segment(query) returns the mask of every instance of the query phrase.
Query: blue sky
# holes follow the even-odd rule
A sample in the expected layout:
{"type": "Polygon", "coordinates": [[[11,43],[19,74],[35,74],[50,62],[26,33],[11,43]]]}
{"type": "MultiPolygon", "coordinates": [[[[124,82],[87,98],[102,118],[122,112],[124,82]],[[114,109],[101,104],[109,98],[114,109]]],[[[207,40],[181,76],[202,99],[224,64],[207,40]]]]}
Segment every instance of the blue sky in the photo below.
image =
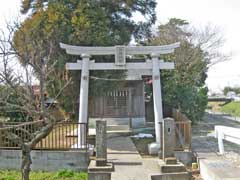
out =
{"type": "MultiPolygon", "coordinates": [[[[223,51],[233,54],[229,61],[220,63],[210,68],[208,74],[208,78],[206,82],[209,88],[213,91],[220,91],[223,87],[228,85],[233,86],[240,86],[240,44],[239,46],[240,38],[240,22],[237,17],[240,17],[240,1],[236,0],[169,0],[157,0],[158,5],[156,10],[158,19],[157,24],[164,23],[169,19],[173,17],[181,18],[187,20],[195,26],[200,28],[209,24],[219,27],[226,41],[223,51]]],[[[4,27],[4,22],[18,17],[20,8],[20,4],[21,0],[8,0],[3,2],[0,7],[0,28],[4,27]]]]}

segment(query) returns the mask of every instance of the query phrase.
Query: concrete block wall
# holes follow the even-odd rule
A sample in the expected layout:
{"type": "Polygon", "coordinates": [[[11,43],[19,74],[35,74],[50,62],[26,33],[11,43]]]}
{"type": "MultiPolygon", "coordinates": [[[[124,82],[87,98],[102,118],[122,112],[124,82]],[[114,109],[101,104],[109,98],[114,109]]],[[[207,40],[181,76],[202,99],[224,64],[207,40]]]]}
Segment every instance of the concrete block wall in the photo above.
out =
{"type": "MultiPolygon", "coordinates": [[[[35,151],[35,150],[31,152],[32,162],[31,169],[35,171],[55,171],[64,169],[68,169],[76,171],[87,171],[88,166],[89,162],[88,153],[85,151],[35,151]]],[[[19,150],[0,150],[0,169],[19,170],[21,165],[21,151],[19,150]]]]}

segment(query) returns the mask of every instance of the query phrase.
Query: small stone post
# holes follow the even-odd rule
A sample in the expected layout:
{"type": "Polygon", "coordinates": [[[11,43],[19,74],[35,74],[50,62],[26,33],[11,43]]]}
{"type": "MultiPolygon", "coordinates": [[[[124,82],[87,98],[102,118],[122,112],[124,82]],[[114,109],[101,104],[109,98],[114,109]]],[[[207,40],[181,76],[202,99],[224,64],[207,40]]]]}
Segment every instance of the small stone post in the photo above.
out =
{"type": "Polygon", "coordinates": [[[107,143],[106,126],[106,121],[101,120],[97,120],[96,123],[96,165],[99,166],[105,166],[107,161],[107,143]]]}
{"type": "Polygon", "coordinates": [[[170,118],[165,118],[163,122],[163,160],[166,160],[164,159],[174,157],[175,140],[175,134],[174,119],[170,118]]]}
{"type": "Polygon", "coordinates": [[[174,156],[175,140],[175,124],[174,119],[170,118],[165,118],[163,121],[163,129],[162,127],[163,133],[163,160],[165,161],[159,161],[159,165],[161,174],[155,176],[152,176],[152,180],[155,179],[161,179],[182,180],[186,180],[190,179],[190,176],[185,167],[182,163],[177,161],[176,157],[174,156]]]}
{"type": "Polygon", "coordinates": [[[129,124],[129,129],[132,129],[132,89],[130,88],[128,92],[129,92],[128,97],[128,106],[129,104],[128,110],[129,124]]]}
{"type": "Polygon", "coordinates": [[[96,123],[96,160],[92,160],[89,165],[88,170],[88,179],[91,180],[111,180],[111,173],[113,170],[113,164],[108,162],[107,161],[107,140],[106,125],[106,121],[101,120],[97,120],[96,123]]]}

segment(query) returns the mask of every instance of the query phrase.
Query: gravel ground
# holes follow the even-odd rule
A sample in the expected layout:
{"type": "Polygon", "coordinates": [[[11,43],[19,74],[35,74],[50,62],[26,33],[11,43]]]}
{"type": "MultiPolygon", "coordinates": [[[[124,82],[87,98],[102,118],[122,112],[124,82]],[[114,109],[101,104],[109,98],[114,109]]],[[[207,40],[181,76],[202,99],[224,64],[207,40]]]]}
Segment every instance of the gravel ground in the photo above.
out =
{"type": "MultiPolygon", "coordinates": [[[[218,114],[206,113],[206,114],[202,121],[194,125],[193,124],[192,133],[192,145],[193,151],[203,152],[216,153],[217,155],[218,149],[218,145],[217,140],[214,136],[214,126],[216,125],[220,125],[238,128],[240,128],[240,124],[238,121],[234,121],[234,119],[232,119],[223,114],[218,114]]],[[[235,165],[240,167],[240,145],[238,145],[225,141],[224,143],[225,153],[226,151],[225,157],[228,161],[229,160],[235,164],[235,165]]]]}

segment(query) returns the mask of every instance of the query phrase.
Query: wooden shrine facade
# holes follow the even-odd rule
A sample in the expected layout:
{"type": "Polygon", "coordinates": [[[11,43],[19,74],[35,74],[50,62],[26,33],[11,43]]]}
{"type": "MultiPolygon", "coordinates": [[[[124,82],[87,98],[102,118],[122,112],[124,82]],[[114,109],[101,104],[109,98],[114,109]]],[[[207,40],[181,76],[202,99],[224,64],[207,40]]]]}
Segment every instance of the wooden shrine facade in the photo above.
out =
{"type": "Polygon", "coordinates": [[[100,96],[90,96],[89,99],[89,103],[88,107],[89,117],[94,118],[100,118],[98,117],[107,118],[126,118],[130,117],[137,118],[145,118],[145,108],[144,87],[144,82],[141,80],[133,80],[131,81],[127,81],[124,87],[119,88],[113,91],[108,92],[104,95],[100,96]]]}

